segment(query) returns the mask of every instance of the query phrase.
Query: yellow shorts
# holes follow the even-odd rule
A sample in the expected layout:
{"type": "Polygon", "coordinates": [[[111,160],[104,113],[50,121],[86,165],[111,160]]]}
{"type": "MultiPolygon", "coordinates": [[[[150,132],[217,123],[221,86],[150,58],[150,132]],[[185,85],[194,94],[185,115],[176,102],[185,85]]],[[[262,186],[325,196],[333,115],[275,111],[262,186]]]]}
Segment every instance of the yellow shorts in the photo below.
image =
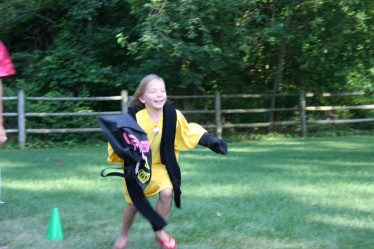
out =
{"type": "MultiPolygon", "coordinates": [[[[152,174],[151,179],[144,191],[144,195],[147,197],[150,197],[155,195],[165,189],[173,189],[173,186],[171,182],[167,171],[165,166],[161,164],[155,164],[157,165],[152,165],[152,174]]],[[[124,180],[124,193],[125,199],[127,203],[133,204],[133,203],[130,197],[126,186],[126,182],[124,180]]]]}

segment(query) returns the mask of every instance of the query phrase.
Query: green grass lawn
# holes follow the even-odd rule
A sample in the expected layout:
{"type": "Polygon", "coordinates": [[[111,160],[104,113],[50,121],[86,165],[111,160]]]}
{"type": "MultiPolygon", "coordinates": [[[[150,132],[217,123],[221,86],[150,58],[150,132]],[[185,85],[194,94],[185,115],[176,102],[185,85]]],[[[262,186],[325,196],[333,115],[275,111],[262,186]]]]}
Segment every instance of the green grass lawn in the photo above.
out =
{"type": "MultiPolygon", "coordinates": [[[[374,247],[374,137],[337,137],[330,138],[289,139],[235,143],[229,143],[229,155],[224,157],[201,147],[181,154],[180,161],[182,172],[182,210],[173,207],[167,229],[180,244],[180,249],[241,249],[254,248],[267,249],[276,248],[345,249],[369,249],[374,247]]],[[[106,144],[99,147],[73,149],[11,150],[0,149],[0,164],[2,180],[1,199],[5,203],[0,205],[0,244],[7,244],[9,249],[49,249],[53,248],[90,249],[109,249],[120,232],[122,211],[124,204],[121,178],[114,177],[102,178],[99,174],[102,169],[113,165],[106,163],[106,144]],[[61,241],[50,241],[46,239],[49,221],[53,207],[59,208],[65,239],[61,241]]],[[[130,236],[132,243],[129,248],[140,249],[159,249],[155,242],[151,227],[145,219],[138,215],[133,225],[130,236]]]]}

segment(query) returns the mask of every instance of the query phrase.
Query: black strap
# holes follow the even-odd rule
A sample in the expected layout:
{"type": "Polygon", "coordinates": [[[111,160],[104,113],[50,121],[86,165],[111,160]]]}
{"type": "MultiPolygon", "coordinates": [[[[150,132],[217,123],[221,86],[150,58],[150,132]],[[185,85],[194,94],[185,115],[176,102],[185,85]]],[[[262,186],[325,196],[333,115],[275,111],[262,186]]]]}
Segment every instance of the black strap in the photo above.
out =
{"type": "MultiPolygon", "coordinates": [[[[158,231],[164,228],[167,224],[163,219],[153,208],[150,204],[148,200],[144,195],[143,189],[137,183],[134,177],[128,174],[124,171],[126,173],[115,172],[111,172],[106,174],[105,171],[110,170],[117,170],[121,169],[122,170],[127,168],[117,167],[113,167],[107,168],[101,171],[101,177],[115,176],[119,176],[125,178],[126,185],[130,196],[134,204],[137,209],[151,224],[154,231],[158,231]]],[[[133,169],[135,167],[126,167],[129,169],[133,169]]]]}
{"type": "MultiPolygon", "coordinates": [[[[166,102],[163,108],[163,126],[160,151],[161,157],[161,161],[166,167],[171,181],[173,185],[174,197],[175,204],[177,208],[181,208],[181,174],[179,166],[175,155],[174,146],[176,133],[177,117],[176,110],[174,106],[168,102],[166,102]]],[[[128,112],[136,121],[136,114],[139,110],[135,108],[129,108],[128,112]]]]}
{"type": "Polygon", "coordinates": [[[163,116],[164,114],[163,122],[163,126],[161,144],[161,160],[163,164],[165,164],[171,181],[173,185],[174,195],[174,199],[176,207],[179,208],[181,207],[181,174],[179,166],[175,155],[174,146],[176,133],[177,117],[176,111],[175,107],[171,104],[167,102],[163,108],[163,116]]]}
{"type": "Polygon", "coordinates": [[[111,172],[107,174],[105,174],[105,171],[110,170],[117,170],[121,169],[122,171],[122,168],[120,167],[114,167],[110,168],[106,168],[102,170],[100,174],[102,177],[115,176],[124,177],[125,179],[125,174],[117,172],[111,172]]]}
{"type": "Polygon", "coordinates": [[[128,191],[129,194],[134,204],[137,209],[151,224],[154,231],[158,231],[164,228],[167,224],[165,220],[157,213],[151,205],[148,200],[144,195],[144,192],[134,179],[125,179],[128,191]]]}
{"type": "Polygon", "coordinates": [[[109,167],[111,168],[106,168],[102,170],[100,174],[102,177],[117,176],[122,177],[126,179],[129,179],[134,178],[135,174],[134,173],[136,172],[133,172],[133,168],[127,167],[128,168],[116,167],[109,167]],[[116,172],[104,173],[109,170],[121,170],[125,173],[116,172]]]}
{"type": "Polygon", "coordinates": [[[142,188],[137,183],[134,177],[128,176],[125,174],[117,172],[111,172],[105,175],[105,171],[110,170],[119,170],[124,168],[118,167],[113,167],[111,168],[107,168],[101,171],[101,176],[105,177],[112,176],[119,176],[125,178],[126,185],[130,196],[134,204],[137,209],[151,224],[154,231],[158,231],[164,228],[167,224],[163,219],[153,208],[150,204],[148,200],[144,195],[142,188]]]}

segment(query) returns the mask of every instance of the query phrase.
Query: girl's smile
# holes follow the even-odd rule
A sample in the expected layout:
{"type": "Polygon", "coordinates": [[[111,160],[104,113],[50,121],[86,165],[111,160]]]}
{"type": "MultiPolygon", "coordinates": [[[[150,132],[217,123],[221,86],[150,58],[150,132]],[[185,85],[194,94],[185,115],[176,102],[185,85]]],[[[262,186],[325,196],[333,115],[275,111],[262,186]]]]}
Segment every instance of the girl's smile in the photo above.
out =
{"type": "Polygon", "coordinates": [[[157,111],[162,110],[163,107],[167,99],[167,96],[165,87],[165,83],[161,80],[157,79],[152,79],[148,84],[144,93],[139,99],[143,104],[145,104],[147,110],[152,111],[157,111]]]}

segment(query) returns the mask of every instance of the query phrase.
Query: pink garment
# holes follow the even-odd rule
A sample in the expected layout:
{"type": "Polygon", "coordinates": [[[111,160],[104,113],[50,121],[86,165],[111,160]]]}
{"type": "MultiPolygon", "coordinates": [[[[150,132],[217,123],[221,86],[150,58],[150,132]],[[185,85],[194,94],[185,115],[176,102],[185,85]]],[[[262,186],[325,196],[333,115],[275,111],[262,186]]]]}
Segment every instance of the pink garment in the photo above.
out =
{"type": "Polygon", "coordinates": [[[12,62],[11,58],[7,49],[4,44],[0,41],[0,78],[5,78],[16,74],[16,72],[12,62]]]}

